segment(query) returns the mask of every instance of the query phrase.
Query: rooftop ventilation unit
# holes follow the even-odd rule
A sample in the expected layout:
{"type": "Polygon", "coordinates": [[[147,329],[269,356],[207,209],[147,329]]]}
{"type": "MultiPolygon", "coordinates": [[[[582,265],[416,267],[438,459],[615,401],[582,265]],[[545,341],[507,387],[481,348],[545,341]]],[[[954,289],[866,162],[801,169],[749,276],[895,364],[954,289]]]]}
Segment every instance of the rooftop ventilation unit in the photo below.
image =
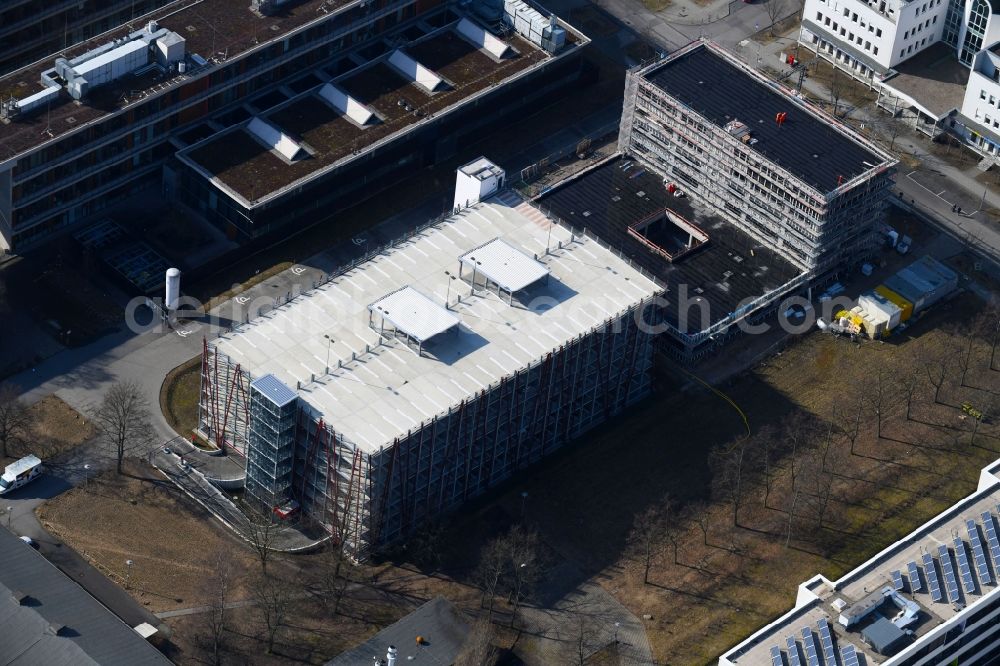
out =
{"type": "Polygon", "coordinates": [[[471,42],[479,48],[484,49],[498,59],[502,58],[508,54],[511,50],[510,46],[469,19],[464,18],[457,24],[456,29],[459,34],[471,42]]]}
{"type": "Polygon", "coordinates": [[[565,29],[557,25],[555,17],[546,17],[530,5],[522,0],[504,0],[503,22],[529,41],[549,52],[556,52],[564,46],[566,41],[566,33],[565,29]]]}
{"type": "Polygon", "coordinates": [[[308,155],[304,148],[293,139],[270,124],[258,117],[254,117],[247,126],[247,130],[256,138],[265,145],[274,150],[290,162],[304,157],[308,155]]]}
{"type": "Polygon", "coordinates": [[[398,48],[388,59],[390,65],[406,78],[431,92],[435,92],[446,85],[443,79],[430,69],[422,65],[398,48]]]}
{"type": "Polygon", "coordinates": [[[319,89],[319,96],[340,112],[358,124],[364,126],[376,119],[375,114],[366,106],[357,100],[351,97],[338,88],[328,82],[319,89]]]}

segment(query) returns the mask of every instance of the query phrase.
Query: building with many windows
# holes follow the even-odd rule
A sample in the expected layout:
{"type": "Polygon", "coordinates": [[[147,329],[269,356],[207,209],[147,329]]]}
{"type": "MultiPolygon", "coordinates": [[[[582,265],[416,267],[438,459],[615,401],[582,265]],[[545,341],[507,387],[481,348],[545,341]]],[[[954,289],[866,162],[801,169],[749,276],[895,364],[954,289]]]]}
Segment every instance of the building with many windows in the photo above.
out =
{"type": "Polygon", "coordinates": [[[589,41],[565,23],[521,0],[472,4],[455,0],[292,0],[280,4],[242,0],[176,0],[140,20],[0,78],[0,251],[27,248],[67,227],[87,221],[104,208],[151,188],[198,211],[237,240],[249,240],[273,232],[280,223],[307,224],[321,219],[373,183],[453,155],[464,140],[538,102],[558,88],[576,83],[582,72],[581,50],[589,41]]]}
{"type": "MultiPolygon", "coordinates": [[[[267,511],[297,502],[307,519],[325,528],[356,557],[406,536],[556,450],[648,394],[662,284],[588,232],[560,225],[510,192],[503,192],[437,221],[332,275],[321,284],[205,344],[199,424],[204,436],[247,458],[246,495],[267,511]]],[[[460,172],[459,179],[483,170],[478,161],[460,172]]]]}
{"type": "Polygon", "coordinates": [[[814,663],[879,666],[915,666],[929,664],[959,664],[971,666],[995,664],[1000,645],[1000,460],[981,471],[978,490],[836,581],[817,576],[799,585],[794,608],[720,656],[719,666],[770,666],[814,663]]]}
{"type": "Polygon", "coordinates": [[[993,157],[1000,153],[1000,105],[987,103],[990,98],[997,99],[996,52],[1000,45],[1000,21],[992,20],[997,12],[988,0],[898,0],[870,2],[863,0],[806,0],[799,41],[848,73],[879,88],[878,105],[895,116],[902,116],[911,121],[915,127],[933,137],[945,130],[950,130],[980,152],[993,157]]]}
{"type": "Polygon", "coordinates": [[[70,47],[135,19],[173,0],[4,0],[0,5],[0,76],[48,55],[70,47]]]}

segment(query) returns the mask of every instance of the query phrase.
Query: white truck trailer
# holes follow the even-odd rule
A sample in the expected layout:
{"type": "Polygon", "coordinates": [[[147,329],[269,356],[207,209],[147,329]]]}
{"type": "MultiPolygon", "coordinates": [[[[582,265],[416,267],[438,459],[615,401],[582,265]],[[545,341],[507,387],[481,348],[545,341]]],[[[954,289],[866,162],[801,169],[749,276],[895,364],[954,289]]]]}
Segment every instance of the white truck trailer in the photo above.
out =
{"type": "Polygon", "coordinates": [[[0,496],[23,486],[38,477],[42,471],[42,461],[36,456],[32,455],[28,455],[7,466],[2,476],[0,476],[0,496]]]}

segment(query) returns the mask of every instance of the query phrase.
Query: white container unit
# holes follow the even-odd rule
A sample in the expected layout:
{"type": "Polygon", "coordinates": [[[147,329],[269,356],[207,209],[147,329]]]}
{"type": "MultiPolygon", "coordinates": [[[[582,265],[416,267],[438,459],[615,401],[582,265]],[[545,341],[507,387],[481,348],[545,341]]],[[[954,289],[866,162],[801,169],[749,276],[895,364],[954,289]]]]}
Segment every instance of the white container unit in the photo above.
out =
{"type": "Polygon", "coordinates": [[[77,77],[84,78],[91,88],[110,82],[148,64],[149,48],[145,41],[137,40],[125,44],[74,67],[73,71],[77,77]]]}

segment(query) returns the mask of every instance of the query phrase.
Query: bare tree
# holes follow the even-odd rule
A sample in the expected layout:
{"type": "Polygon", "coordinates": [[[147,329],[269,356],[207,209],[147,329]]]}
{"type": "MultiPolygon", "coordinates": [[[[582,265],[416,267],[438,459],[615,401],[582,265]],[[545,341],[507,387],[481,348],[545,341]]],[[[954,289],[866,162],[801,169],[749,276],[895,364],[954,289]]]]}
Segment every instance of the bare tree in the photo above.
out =
{"type": "Polygon", "coordinates": [[[509,576],[508,589],[508,602],[513,603],[510,621],[512,627],[521,601],[532,594],[541,574],[541,568],[538,533],[533,529],[527,529],[520,525],[515,525],[509,532],[505,541],[509,576]]]}
{"type": "Polygon", "coordinates": [[[7,457],[11,456],[10,447],[23,441],[27,435],[29,423],[29,415],[26,407],[19,397],[19,392],[14,385],[3,382],[0,386],[0,455],[7,457]]]}
{"type": "Polygon", "coordinates": [[[332,541],[320,565],[320,585],[322,592],[322,601],[333,614],[338,613],[342,601],[352,580],[352,566],[341,544],[334,545],[332,541]]]}
{"type": "Polygon", "coordinates": [[[273,519],[271,513],[264,514],[249,507],[244,507],[244,513],[247,519],[247,523],[244,536],[252,547],[261,565],[261,571],[263,575],[267,575],[267,567],[274,554],[274,546],[279,528],[273,519]]]}
{"type": "Polygon", "coordinates": [[[713,492],[717,497],[726,499],[731,505],[733,525],[740,528],[739,513],[744,497],[744,463],[746,456],[748,439],[744,437],[738,440],[730,446],[717,449],[713,452],[710,462],[713,472],[712,484],[713,492]]]}
{"type": "Polygon", "coordinates": [[[461,651],[456,658],[455,666],[495,666],[499,657],[499,653],[494,643],[496,631],[493,625],[485,618],[480,618],[473,625],[461,651]]]}
{"type": "Polygon", "coordinates": [[[211,595],[210,609],[205,625],[211,645],[213,664],[217,666],[221,666],[223,653],[225,645],[225,633],[228,621],[226,604],[230,601],[230,594],[234,580],[234,572],[229,555],[224,551],[220,550],[214,557],[214,572],[209,580],[211,595]]]}
{"type": "Polygon", "coordinates": [[[648,584],[653,558],[664,537],[664,516],[672,510],[673,503],[670,497],[666,496],[660,503],[651,505],[636,516],[629,534],[628,540],[634,551],[641,557],[644,568],[643,584],[648,584]]]}
{"type": "Polygon", "coordinates": [[[290,587],[287,583],[272,576],[263,575],[258,584],[254,586],[253,595],[257,611],[264,626],[268,653],[272,653],[278,631],[284,626],[291,606],[292,598],[289,592],[290,587]]]}
{"type": "Polygon", "coordinates": [[[488,612],[487,619],[491,620],[497,594],[506,565],[506,561],[503,543],[499,537],[485,544],[481,550],[480,557],[475,573],[475,577],[482,592],[481,605],[487,606],[488,612]]]}
{"type": "Polygon", "coordinates": [[[785,4],[784,0],[767,0],[765,3],[765,8],[769,23],[769,35],[773,38],[775,35],[774,31],[776,22],[780,19],[785,8],[785,4]]]}
{"type": "Polygon", "coordinates": [[[149,420],[149,406],[138,383],[133,381],[125,381],[113,384],[105,394],[101,404],[95,415],[95,420],[106,443],[116,456],[118,474],[123,473],[123,461],[126,455],[139,449],[150,441],[152,434],[152,427],[149,420]]]}
{"type": "Polygon", "coordinates": [[[837,116],[839,108],[839,102],[846,91],[848,82],[846,77],[840,73],[836,66],[831,65],[832,69],[832,74],[829,88],[830,100],[833,107],[833,115],[837,116]]]}

